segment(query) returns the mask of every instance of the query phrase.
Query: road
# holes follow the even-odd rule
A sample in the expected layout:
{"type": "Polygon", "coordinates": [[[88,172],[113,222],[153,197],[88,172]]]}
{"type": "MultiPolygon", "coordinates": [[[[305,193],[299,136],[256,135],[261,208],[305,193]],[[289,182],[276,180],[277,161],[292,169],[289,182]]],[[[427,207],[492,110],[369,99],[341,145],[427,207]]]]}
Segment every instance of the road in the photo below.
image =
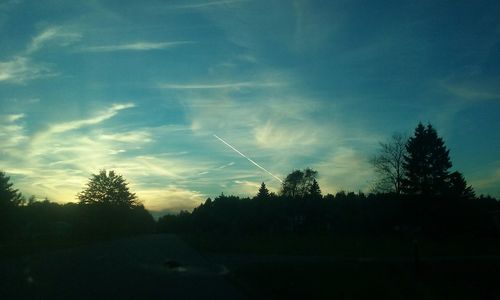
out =
{"type": "Polygon", "coordinates": [[[70,249],[0,261],[0,299],[7,299],[153,299],[241,299],[245,296],[224,279],[224,274],[228,271],[222,266],[211,263],[175,236],[171,235],[149,235],[104,242],[70,249]]]}

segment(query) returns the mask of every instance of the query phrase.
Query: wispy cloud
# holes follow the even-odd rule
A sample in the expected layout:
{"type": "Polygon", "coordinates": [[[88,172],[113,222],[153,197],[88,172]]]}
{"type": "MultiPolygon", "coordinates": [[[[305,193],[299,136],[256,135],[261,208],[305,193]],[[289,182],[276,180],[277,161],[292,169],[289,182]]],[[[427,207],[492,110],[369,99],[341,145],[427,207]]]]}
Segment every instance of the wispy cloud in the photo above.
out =
{"type": "Polygon", "coordinates": [[[319,182],[323,190],[328,192],[347,191],[354,191],[363,190],[368,191],[371,180],[373,177],[373,172],[368,160],[364,154],[352,148],[342,146],[332,151],[328,154],[320,161],[311,166],[318,171],[320,175],[319,182]]]}
{"type": "Polygon", "coordinates": [[[211,83],[163,83],[158,86],[163,89],[182,90],[202,90],[206,89],[210,90],[223,89],[230,89],[253,88],[265,88],[276,87],[284,84],[280,82],[267,82],[245,81],[240,82],[233,82],[211,83]]]}
{"type": "Polygon", "coordinates": [[[32,62],[28,57],[18,56],[6,61],[0,61],[0,82],[17,83],[23,83],[23,82],[41,77],[53,76],[56,74],[46,67],[42,65],[32,62]]]}
{"type": "Polygon", "coordinates": [[[99,140],[100,139],[107,141],[110,141],[126,143],[145,142],[151,142],[152,138],[151,133],[150,133],[146,131],[135,131],[131,132],[123,133],[107,134],[103,134],[99,136],[99,140]]]}
{"type": "Polygon", "coordinates": [[[82,51],[87,52],[105,52],[128,51],[142,51],[161,50],[168,49],[176,47],[183,45],[195,43],[191,41],[174,41],[172,42],[140,42],[124,44],[110,45],[96,46],[86,47],[82,48],[82,51]]]}
{"type": "MultiPolygon", "coordinates": [[[[309,166],[319,171],[322,189],[326,193],[346,189],[353,190],[366,189],[371,179],[372,174],[365,153],[377,145],[376,132],[364,130],[355,125],[343,123],[339,117],[338,108],[333,101],[326,103],[314,98],[309,97],[294,86],[282,86],[275,90],[259,90],[252,94],[250,102],[222,91],[208,93],[201,90],[199,94],[194,91],[185,98],[184,102],[188,112],[187,116],[192,122],[192,130],[201,136],[216,134],[223,136],[252,155],[259,164],[269,169],[280,177],[284,177],[294,168],[303,168],[309,166]],[[276,97],[274,93],[279,93],[281,97],[276,97]]],[[[270,186],[279,189],[279,181],[274,182],[263,172],[252,172],[247,169],[249,177],[243,180],[252,182],[269,181],[270,186]]],[[[224,190],[241,192],[241,185],[234,187],[227,181],[224,190]]],[[[230,169],[236,169],[236,174],[243,174],[245,170],[244,163],[230,169]]],[[[226,160],[231,158],[223,154],[226,160]]],[[[221,178],[221,183],[226,179],[221,178]]]]}
{"type": "Polygon", "coordinates": [[[60,133],[81,128],[81,127],[98,124],[111,118],[117,114],[121,110],[129,108],[135,107],[135,104],[131,103],[127,103],[123,104],[116,104],[114,105],[104,112],[94,117],[86,119],[55,124],[49,128],[48,133],[60,133]]]}
{"type": "Polygon", "coordinates": [[[23,113],[19,114],[14,114],[5,116],[4,119],[8,122],[16,122],[16,121],[21,119],[25,117],[25,114],[23,113]]]}
{"type": "Polygon", "coordinates": [[[321,134],[323,133],[324,129],[318,125],[313,124],[295,123],[277,123],[270,120],[254,129],[254,136],[257,144],[262,148],[281,149],[292,148],[298,145],[306,146],[306,145],[310,146],[324,142],[325,141],[321,141],[321,134]]]}
{"type": "MultiPolygon", "coordinates": [[[[234,189],[238,191],[238,193],[239,193],[247,197],[250,197],[256,195],[260,187],[262,182],[257,181],[243,180],[234,180],[234,185],[235,183],[234,189]]],[[[277,192],[279,191],[271,188],[271,192],[277,192]]]]}
{"type": "Polygon", "coordinates": [[[217,0],[219,1],[214,1],[196,2],[185,4],[169,6],[169,8],[180,9],[195,9],[213,7],[227,5],[245,2],[247,2],[250,0],[217,0]]]}
{"type": "Polygon", "coordinates": [[[60,26],[55,26],[47,28],[34,37],[31,42],[27,48],[26,53],[30,54],[40,49],[50,43],[54,43],[60,46],[67,46],[81,39],[81,34],[77,32],[71,30],[60,26]]]}
{"type": "Polygon", "coordinates": [[[14,176],[17,188],[28,194],[34,194],[39,197],[47,196],[52,200],[64,202],[75,200],[75,196],[85,185],[91,173],[95,173],[100,169],[112,169],[125,176],[133,191],[137,193],[148,209],[157,210],[167,209],[173,211],[184,209],[191,209],[204,201],[205,196],[193,189],[192,181],[201,178],[198,174],[204,170],[215,170],[217,163],[181,150],[192,149],[188,147],[174,148],[170,145],[165,148],[157,148],[156,142],[153,138],[163,139],[174,136],[185,136],[188,130],[179,126],[169,126],[129,128],[120,126],[118,131],[114,126],[105,122],[111,118],[118,118],[121,111],[135,106],[131,103],[122,103],[113,105],[84,119],[55,123],[40,132],[31,133],[25,129],[31,120],[30,115],[18,114],[0,115],[0,138],[2,142],[2,154],[0,158],[0,164],[3,170],[14,176]],[[164,150],[175,151],[165,153],[164,150]]]}
{"type": "Polygon", "coordinates": [[[24,141],[26,141],[27,137],[23,126],[17,122],[26,116],[23,114],[12,114],[10,115],[0,116],[0,140],[2,141],[2,145],[3,155],[8,154],[12,152],[13,148],[18,146],[24,141]]]}
{"type": "Polygon", "coordinates": [[[480,190],[484,193],[489,194],[493,196],[496,196],[500,194],[500,161],[496,161],[491,163],[491,165],[483,169],[479,172],[470,176],[470,183],[475,190],[480,190]]]}
{"type": "Polygon", "coordinates": [[[191,208],[193,208],[204,202],[207,196],[197,191],[190,190],[185,188],[181,188],[174,186],[170,186],[162,189],[139,189],[136,191],[138,196],[148,199],[148,209],[152,211],[167,211],[174,213],[191,208]]]}
{"type": "Polygon", "coordinates": [[[458,97],[470,100],[496,100],[500,99],[500,91],[493,91],[490,89],[484,88],[480,89],[462,85],[457,85],[445,84],[444,87],[448,92],[458,97]]]}
{"type": "Polygon", "coordinates": [[[25,50],[20,51],[19,53],[4,61],[0,61],[0,82],[13,83],[21,83],[38,78],[54,76],[58,74],[53,71],[47,66],[43,64],[33,62],[32,58],[33,54],[41,49],[50,43],[54,43],[60,46],[66,46],[80,39],[81,35],[66,28],[54,26],[55,27],[48,27],[33,38],[25,50]]]}

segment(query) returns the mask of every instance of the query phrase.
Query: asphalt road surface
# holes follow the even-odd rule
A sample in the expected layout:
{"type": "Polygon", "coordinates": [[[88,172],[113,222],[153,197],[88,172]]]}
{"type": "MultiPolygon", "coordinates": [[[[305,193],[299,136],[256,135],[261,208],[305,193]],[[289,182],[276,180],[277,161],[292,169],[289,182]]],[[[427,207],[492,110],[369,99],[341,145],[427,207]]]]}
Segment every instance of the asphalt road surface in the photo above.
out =
{"type": "Polygon", "coordinates": [[[27,256],[13,259],[0,260],[0,299],[237,299],[246,298],[226,280],[224,276],[227,272],[224,266],[211,263],[175,236],[171,235],[149,235],[105,242],[43,254],[27,256]]]}

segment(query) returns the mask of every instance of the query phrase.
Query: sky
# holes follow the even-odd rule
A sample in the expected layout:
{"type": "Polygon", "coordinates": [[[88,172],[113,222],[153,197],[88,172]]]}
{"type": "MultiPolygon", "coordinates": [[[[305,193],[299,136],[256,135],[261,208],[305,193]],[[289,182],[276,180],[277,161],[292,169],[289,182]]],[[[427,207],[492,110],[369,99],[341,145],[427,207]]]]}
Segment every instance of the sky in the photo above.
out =
{"type": "Polygon", "coordinates": [[[432,123],[449,148],[454,170],[460,170],[477,192],[500,198],[500,1],[402,1],[214,0],[156,1],[42,0],[38,1],[2,0],[0,7],[0,167],[22,193],[59,202],[77,201],[76,196],[85,186],[90,176],[102,169],[113,170],[125,177],[130,187],[149,210],[173,212],[197,206],[207,198],[221,193],[248,196],[255,195],[261,182],[265,182],[271,191],[279,191],[281,179],[294,170],[310,167],[319,172],[318,181],[324,194],[342,190],[369,192],[375,176],[368,160],[395,131],[411,135],[419,122],[432,123]]]}

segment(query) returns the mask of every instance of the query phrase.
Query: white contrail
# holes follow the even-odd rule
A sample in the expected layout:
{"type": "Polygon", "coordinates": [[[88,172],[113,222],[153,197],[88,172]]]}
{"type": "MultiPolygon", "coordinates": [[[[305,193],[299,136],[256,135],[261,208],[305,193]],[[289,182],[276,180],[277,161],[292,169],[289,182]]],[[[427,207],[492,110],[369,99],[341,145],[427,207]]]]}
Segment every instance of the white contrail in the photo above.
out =
{"type": "Polygon", "coordinates": [[[214,134],[213,136],[229,147],[240,155],[245,158],[253,164],[262,170],[266,172],[280,182],[283,183],[283,182],[280,178],[276,176],[266,169],[261,166],[251,159],[242,153],[234,147],[228,143],[218,136],[214,134]]]}

